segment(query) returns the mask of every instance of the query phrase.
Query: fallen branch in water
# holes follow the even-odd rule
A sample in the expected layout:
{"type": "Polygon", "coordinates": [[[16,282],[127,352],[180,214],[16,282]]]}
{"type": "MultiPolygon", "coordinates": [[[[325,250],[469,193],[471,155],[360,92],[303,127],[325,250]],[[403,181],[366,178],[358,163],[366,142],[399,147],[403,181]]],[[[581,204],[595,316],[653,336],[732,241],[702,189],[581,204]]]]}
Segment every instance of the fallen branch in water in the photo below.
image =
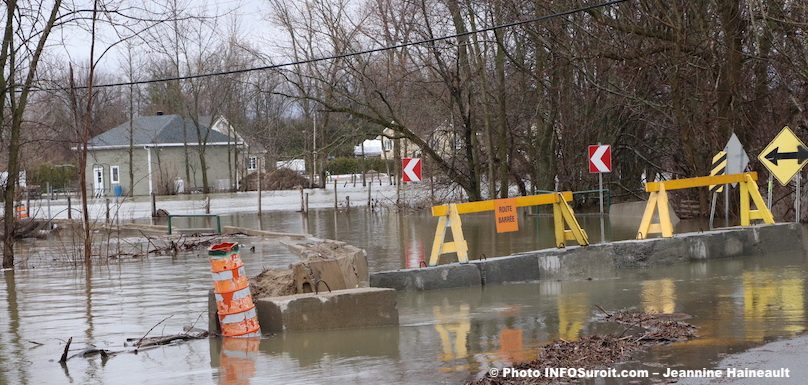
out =
{"type": "Polygon", "coordinates": [[[63,352],[59,361],[60,364],[64,364],[67,360],[67,356],[69,349],[70,346],[72,342],[72,337],[70,337],[67,341],[63,352]]]}
{"type": "MultiPolygon", "coordinates": [[[[173,315],[171,315],[163,319],[149,329],[139,340],[135,344],[136,348],[140,347],[143,340],[147,337],[150,332],[154,330],[157,326],[161,324],[165,321],[173,317],[173,315]]],[[[130,339],[126,340],[129,341],[129,340],[130,339]]]]}
{"type": "MultiPolygon", "coordinates": [[[[136,344],[137,348],[134,352],[141,348],[169,344],[175,341],[183,341],[206,338],[208,335],[208,331],[194,328],[185,328],[185,332],[178,334],[165,336],[142,338],[136,344]]],[[[133,338],[127,340],[128,343],[135,339],[133,338]]]]}

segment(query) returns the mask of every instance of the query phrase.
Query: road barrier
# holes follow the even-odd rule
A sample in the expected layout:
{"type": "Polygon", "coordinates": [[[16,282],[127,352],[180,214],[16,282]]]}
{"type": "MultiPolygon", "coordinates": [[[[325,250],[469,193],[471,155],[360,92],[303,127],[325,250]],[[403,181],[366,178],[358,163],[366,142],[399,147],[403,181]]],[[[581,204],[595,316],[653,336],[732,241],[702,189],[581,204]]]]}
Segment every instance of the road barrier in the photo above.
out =
{"type": "Polygon", "coordinates": [[[214,218],[216,221],[216,227],[207,228],[183,229],[181,231],[189,232],[193,232],[197,233],[207,231],[215,231],[215,233],[220,234],[222,233],[221,218],[218,214],[182,214],[178,215],[168,215],[168,233],[170,236],[173,232],[173,218],[214,218]]]}
{"type": "MultiPolygon", "coordinates": [[[[494,211],[497,205],[497,200],[486,200],[482,201],[463,203],[454,203],[446,205],[432,206],[432,215],[439,218],[436,230],[429,262],[429,266],[436,266],[442,254],[456,253],[459,262],[468,262],[468,246],[463,234],[460,215],[464,214],[494,211]],[[445,243],[446,230],[448,226],[451,230],[453,240],[445,243]]],[[[588,236],[578,223],[573,211],[567,202],[571,202],[573,194],[569,191],[537,195],[511,198],[514,207],[522,207],[544,205],[553,205],[554,227],[557,248],[564,248],[567,241],[574,240],[580,245],[589,245],[588,236]]]]}
{"type": "Polygon", "coordinates": [[[670,217],[667,191],[692,188],[705,187],[738,183],[740,196],[740,226],[749,226],[752,220],[761,220],[769,225],[774,223],[773,215],[767,207],[759,191],[756,182],[758,173],[750,172],[748,173],[699,177],[646,183],[646,192],[650,193],[648,201],[637,235],[637,239],[646,239],[649,234],[658,234],[669,238],[673,236],[673,227],[670,217]],[[659,222],[655,223],[650,222],[656,212],[659,222]],[[751,209],[751,202],[755,205],[756,209],[751,209]]]}
{"type": "Polygon", "coordinates": [[[225,242],[211,246],[208,250],[209,260],[211,267],[211,272],[214,282],[214,293],[216,301],[217,312],[221,327],[222,333],[225,337],[238,337],[243,338],[260,337],[260,327],[256,315],[255,305],[252,299],[249,287],[249,279],[246,274],[243,263],[240,257],[238,244],[225,242]]]}

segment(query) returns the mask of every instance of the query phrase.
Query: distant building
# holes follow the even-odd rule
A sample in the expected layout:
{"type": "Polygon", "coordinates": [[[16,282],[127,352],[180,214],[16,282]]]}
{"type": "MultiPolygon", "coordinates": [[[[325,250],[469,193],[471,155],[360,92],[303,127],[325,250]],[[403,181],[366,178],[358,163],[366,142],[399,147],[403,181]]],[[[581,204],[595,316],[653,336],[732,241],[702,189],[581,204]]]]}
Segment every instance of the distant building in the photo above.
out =
{"type": "Polygon", "coordinates": [[[289,159],[291,160],[277,161],[275,165],[277,169],[278,168],[284,168],[292,170],[297,172],[301,174],[305,174],[306,170],[306,165],[304,159],[289,159]]]}
{"type": "Polygon", "coordinates": [[[368,139],[359,144],[354,146],[353,154],[357,157],[380,157],[384,159],[395,159],[394,142],[397,140],[399,141],[401,157],[420,157],[421,152],[419,147],[408,139],[391,139],[383,135],[379,135],[374,139],[368,139]]]}
{"type": "MultiPolygon", "coordinates": [[[[203,180],[198,151],[199,147],[197,128],[193,122],[178,115],[158,115],[152,116],[143,116],[134,118],[132,132],[134,188],[129,192],[129,169],[130,123],[126,122],[91,139],[86,167],[86,182],[95,196],[130,195],[167,194],[189,192],[203,189],[203,180]],[[188,164],[190,171],[190,180],[186,180],[185,149],[186,142],[188,147],[188,164]]],[[[211,117],[204,117],[199,120],[199,133],[205,143],[205,156],[209,191],[225,191],[238,187],[238,181],[258,167],[257,154],[251,154],[248,146],[223,117],[219,117],[211,123],[211,117]]]]}

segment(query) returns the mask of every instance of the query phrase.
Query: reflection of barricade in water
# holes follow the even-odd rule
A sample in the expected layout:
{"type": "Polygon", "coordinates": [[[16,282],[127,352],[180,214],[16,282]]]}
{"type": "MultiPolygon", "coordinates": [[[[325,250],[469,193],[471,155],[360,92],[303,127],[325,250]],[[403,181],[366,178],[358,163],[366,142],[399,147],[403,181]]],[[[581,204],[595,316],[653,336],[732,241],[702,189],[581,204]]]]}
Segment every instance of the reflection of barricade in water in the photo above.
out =
{"type": "Polygon", "coordinates": [[[254,304],[249,289],[249,280],[247,276],[241,259],[238,253],[238,243],[221,243],[210,247],[208,252],[212,275],[214,282],[214,289],[217,311],[223,335],[227,337],[241,337],[245,338],[260,337],[260,328],[257,318],[254,304]]]}
{"type": "Polygon", "coordinates": [[[650,313],[675,313],[676,300],[675,285],[672,279],[661,279],[659,280],[646,280],[641,283],[641,294],[643,311],[650,313]]]}
{"type": "Polygon", "coordinates": [[[557,296],[557,301],[559,328],[559,338],[569,341],[578,340],[585,325],[590,315],[589,296],[584,292],[572,293],[557,296]]]}
{"type": "Polygon", "coordinates": [[[260,338],[223,338],[220,356],[219,381],[219,385],[246,385],[250,383],[250,379],[255,375],[255,365],[254,356],[258,351],[260,343],[260,338]]]}
{"type": "Polygon", "coordinates": [[[805,280],[798,272],[791,272],[781,275],[768,271],[749,271],[742,274],[743,295],[743,307],[744,325],[748,339],[756,341],[763,341],[765,337],[770,336],[769,331],[777,329],[796,334],[805,331],[805,315],[804,302],[805,280]]]}
{"type": "MultiPolygon", "coordinates": [[[[467,348],[468,337],[470,330],[469,304],[462,304],[458,307],[457,312],[445,314],[439,306],[433,306],[433,313],[437,322],[435,327],[440,339],[442,350],[441,361],[448,362],[455,360],[464,359],[469,356],[467,348]],[[455,334],[455,343],[451,341],[451,334],[455,334]]],[[[446,368],[443,370],[452,371],[462,371],[467,370],[467,365],[457,365],[459,366],[446,368]]]]}

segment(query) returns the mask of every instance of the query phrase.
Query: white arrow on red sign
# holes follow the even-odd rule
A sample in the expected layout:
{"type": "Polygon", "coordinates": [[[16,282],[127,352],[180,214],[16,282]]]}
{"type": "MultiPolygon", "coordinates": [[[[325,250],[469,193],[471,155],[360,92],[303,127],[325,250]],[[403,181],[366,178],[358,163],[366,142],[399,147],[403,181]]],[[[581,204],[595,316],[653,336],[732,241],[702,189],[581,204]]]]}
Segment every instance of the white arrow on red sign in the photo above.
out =
{"type": "Polygon", "coordinates": [[[589,163],[589,173],[606,173],[612,171],[611,156],[611,150],[610,145],[591,145],[588,147],[589,163]]]}
{"type": "Polygon", "coordinates": [[[422,180],[422,173],[421,158],[402,158],[402,178],[403,182],[418,182],[422,180]]]}

